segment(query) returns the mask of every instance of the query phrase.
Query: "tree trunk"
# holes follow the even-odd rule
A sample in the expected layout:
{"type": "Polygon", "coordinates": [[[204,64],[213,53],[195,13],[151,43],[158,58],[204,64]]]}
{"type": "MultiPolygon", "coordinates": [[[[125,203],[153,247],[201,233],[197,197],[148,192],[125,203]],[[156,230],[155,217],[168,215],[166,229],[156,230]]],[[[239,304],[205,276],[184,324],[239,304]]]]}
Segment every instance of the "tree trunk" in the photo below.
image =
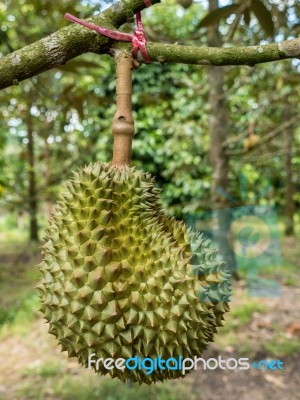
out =
{"type": "MultiPolygon", "coordinates": [[[[285,151],[285,212],[286,216],[285,227],[285,233],[288,237],[294,234],[294,202],[293,197],[294,191],[293,182],[292,159],[292,153],[293,131],[293,126],[286,127],[285,136],[285,141],[284,145],[285,151]]],[[[290,106],[288,102],[285,109],[285,120],[287,121],[291,118],[290,111],[290,106]]]]}
{"type": "Polygon", "coordinates": [[[32,117],[30,113],[30,105],[28,105],[27,124],[27,136],[28,142],[27,146],[28,156],[28,162],[29,166],[28,173],[28,179],[29,183],[28,188],[28,196],[29,200],[28,200],[30,219],[30,241],[39,241],[37,217],[38,206],[36,185],[35,164],[34,141],[32,122],[32,117]]]}
{"type": "MultiPolygon", "coordinates": [[[[223,145],[227,137],[228,130],[227,115],[226,94],[224,91],[224,69],[221,67],[209,67],[208,75],[210,90],[209,96],[210,112],[209,126],[211,142],[210,147],[210,162],[212,166],[213,172],[211,190],[212,206],[217,218],[218,222],[219,233],[217,239],[221,255],[234,275],[236,275],[236,261],[234,253],[232,249],[232,242],[230,246],[231,237],[229,235],[232,218],[231,210],[232,204],[223,196],[219,194],[221,188],[228,192],[229,184],[229,180],[228,176],[229,170],[229,160],[226,154],[226,149],[223,145]]],[[[222,41],[218,26],[211,26],[208,31],[208,45],[214,47],[222,47],[222,41]]],[[[209,11],[215,10],[218,6],[218,0],[209,0],[209,11]]]]}
{"type": "MultiPolygon", "coordinates": [[[[51,186],[50,182],[51,178],[51,155],[48,140],[49,136],[47,134],[44,139],[44,158],[43,156],[45,163],[45,171],[44,176],[47,187],[51,186]]],[[[51,195],[47,194],[44,201],[45,205],[45,209],[46,215],[48,220],[50,220],[52,212],[52,202],[51,195]]]]}

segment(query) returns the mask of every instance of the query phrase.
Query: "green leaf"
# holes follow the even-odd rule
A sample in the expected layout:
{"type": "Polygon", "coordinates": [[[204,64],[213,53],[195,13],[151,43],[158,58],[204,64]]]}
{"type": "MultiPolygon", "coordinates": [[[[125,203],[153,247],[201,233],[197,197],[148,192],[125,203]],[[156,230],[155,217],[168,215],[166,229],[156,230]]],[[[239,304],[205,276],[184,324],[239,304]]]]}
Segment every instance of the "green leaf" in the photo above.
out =
{"type": "Polygon", "coordinates": [[[232,14],[235,14],[238,9],[240,9],[241,5],[239,4],[233,4],[231,5],[225,6],[212,11],[208,14],[199,22],[198,27],[198,28],[205,27],[206,27],[215,23],[222,19],[226,18],[232,14]]]}
{"type": "Polygon", "coordinates": [[[269,36],[273,37],[275,28],[274,27],[274,23],[272,19],[272,15],[270,12],[263,3],[259,0],[252,0],[252,2],[251,9],[252,9],[262,28],[268,36],[269,36]]]}

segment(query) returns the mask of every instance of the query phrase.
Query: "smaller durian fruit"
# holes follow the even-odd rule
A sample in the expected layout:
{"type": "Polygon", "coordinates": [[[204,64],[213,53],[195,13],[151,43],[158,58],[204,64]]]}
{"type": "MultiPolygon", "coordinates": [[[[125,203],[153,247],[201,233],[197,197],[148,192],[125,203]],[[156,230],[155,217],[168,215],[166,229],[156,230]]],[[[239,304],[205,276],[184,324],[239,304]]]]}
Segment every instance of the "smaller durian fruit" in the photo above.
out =
{"type": "Polygon", "coordinates": [[[259,145],[260,141],[260,137],[257,135],[254,134],[249,137],[245,139],[244,140],[243,144],[244,150],[248,152],[249,151],[253,149],[259,145]]]}
{"type": "Polygon", "coordinates": [[[244,151],[246,151],[247,152],[252,150],[260,144],[260,137],[254,133],[254,125],[253,123],[249,125],[249,134],[248,138],[244,139],[243,144],[244,151]]]}
{"type": "Polygon", "coordinates": [[[194,0],[178,0],[178,4],[180,4],[183,8],[187,9],[192,5],[193,1],[194,0]]]}
{"type": "MultiPolygon", "coordinates": [[[[49,332],[56,336],[63,349],[71,356],[77,357],[80,363],[87,366],[89,356],[94,352],[96,358],[164,357],[199,357],[213,339],[229,308],[228,303],[230,292],[230,274],[218,260],[216,251],[210,248],[209,242],[200,235],[189,230],[185,224],[167,216],[161,207],[158,196],[159,190],[154,187],[151,176],[128,166],[121,168],[102,163],[96,163],[78,171],[66,185],[66,189],[56,207],[49,227],[46,231],[46,243],[43,247],[44,259],[40,266],[42,278],[38,287],[41,293],[42,310],[49,325],[49,332]]],[[[172,370],[156,370],[148,376],[144,370],[106,370],[101,362],[96,372],[110,375],[124,381],[129,381],[149,384],[156,381],[181,377],[183,372],[172,370]]]]}

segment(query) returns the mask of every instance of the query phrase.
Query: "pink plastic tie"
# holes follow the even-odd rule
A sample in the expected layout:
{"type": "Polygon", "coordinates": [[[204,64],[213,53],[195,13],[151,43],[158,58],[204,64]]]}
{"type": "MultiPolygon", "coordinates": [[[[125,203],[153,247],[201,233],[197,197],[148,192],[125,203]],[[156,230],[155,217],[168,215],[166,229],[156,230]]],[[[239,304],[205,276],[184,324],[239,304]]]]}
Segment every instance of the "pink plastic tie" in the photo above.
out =
{"type": "MultiPolygon", "coordinates": [[[[133,35],[101,27],[96,25],[92,23],[89,23],[74,16],[68,13],[65,14],[64,17],[72,22],[78,23],[90,29],[95,31],[100,34],[115,40],[132,42],[132,53],[133,57],[137,59],[138,53],[139,51],[145,63],[150,63],[151,61],[148,54],[146,45],[147,41],[147,37],[142,25],[141,12],[137,12],[135,16],[136,18],[136,28],[133,35]]],[[[144,0],[145,7],[148,7],[152,5],[150,0],[144,0]]]]}

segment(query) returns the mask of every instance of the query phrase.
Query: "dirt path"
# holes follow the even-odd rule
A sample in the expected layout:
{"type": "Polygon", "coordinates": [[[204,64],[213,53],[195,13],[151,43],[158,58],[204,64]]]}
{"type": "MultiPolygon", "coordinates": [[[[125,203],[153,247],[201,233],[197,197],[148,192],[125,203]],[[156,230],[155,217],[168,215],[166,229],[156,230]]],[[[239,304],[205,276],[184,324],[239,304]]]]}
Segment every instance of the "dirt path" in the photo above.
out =
{"type": "MultiPolygon", "coordinates": [[[[204,400],[222,400],[226,399],[235,400],[265,400],[269,398],[273,400],[300,400],[300,395],[299,391],[300,385],[300,353],[287,357],[281,358],[284,364],[285,371],[270,371],[251,369],[244,371],[235,370],[235,371],[222,370],[218,369],[212,371],[208,370],[201,372],[195,372],[188,378],[193,386],[195,392],[199,392],[199,398],[204,400]]],[[[239,353],[228,353],[222,352],[222,358],[227,359],[232,357],[236,358],[240,357],[239,353]]],[[[259,360],[268,358],[266,354],[261,353],[256,355],[254,359],[259,360]]],[[[212,357],[218,357],[220,352],[205,354],[205,358],[212,357]]]]}

